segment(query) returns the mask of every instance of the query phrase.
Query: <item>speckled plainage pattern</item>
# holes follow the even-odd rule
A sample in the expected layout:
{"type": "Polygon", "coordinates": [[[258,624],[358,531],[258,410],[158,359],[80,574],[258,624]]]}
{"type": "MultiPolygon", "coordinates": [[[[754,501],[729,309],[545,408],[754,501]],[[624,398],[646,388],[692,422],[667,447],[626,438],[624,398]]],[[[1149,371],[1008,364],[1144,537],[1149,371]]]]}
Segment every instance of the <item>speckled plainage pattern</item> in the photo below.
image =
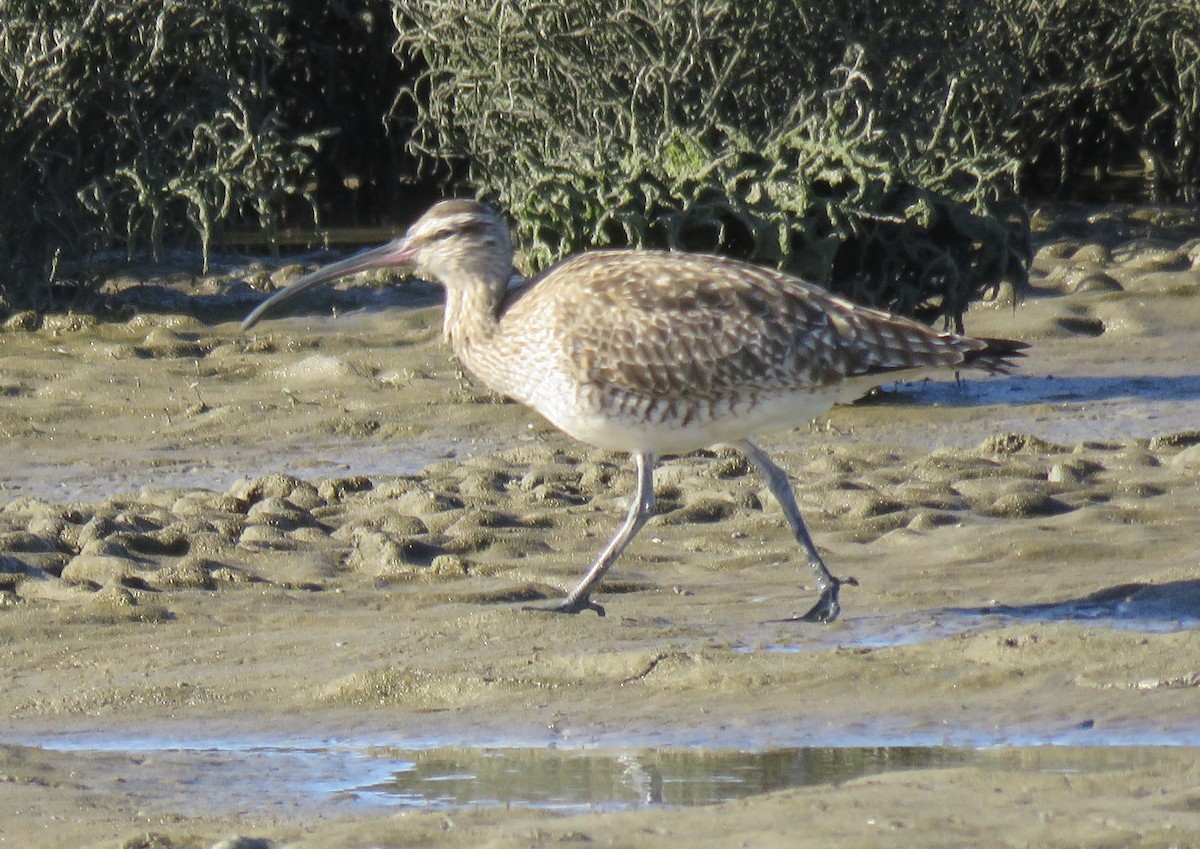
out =
{"type": "Polygon", "coordinates": [[[507,227],[491,209],[474,201],[456,200],[436,204],[398,240],[314,272],[260,305],[243,323],[248,330],[266,313],[313,285],[372,267],[400,266],[446,287],[444,335],[465,367],[490,387],[531,407],[569,435],[595,446],[632,453],[638,470],[638,488],[625,523],[566,601],[549,609],[557,612],[604,611],[589,596],[600,578],[654,511],[652,468],[660,456],[718,444],[738,446],[763,473],[816,574],[821,600],[801,619],[828,622],[837,617],[839,580],[828,573],[803,523],[786,476],[749,438],[761,432],[793,426],[863,393],[883,376],[907,378],[941,368],[972,367],[1004,373],[1024,345],[1007,340],[985,340],[938,332],[911,320],[855,305],[791,275],[718,256],[646,251],[596,251],[569,257],[531,280],[512,285],[512,249],[507,227]]]}

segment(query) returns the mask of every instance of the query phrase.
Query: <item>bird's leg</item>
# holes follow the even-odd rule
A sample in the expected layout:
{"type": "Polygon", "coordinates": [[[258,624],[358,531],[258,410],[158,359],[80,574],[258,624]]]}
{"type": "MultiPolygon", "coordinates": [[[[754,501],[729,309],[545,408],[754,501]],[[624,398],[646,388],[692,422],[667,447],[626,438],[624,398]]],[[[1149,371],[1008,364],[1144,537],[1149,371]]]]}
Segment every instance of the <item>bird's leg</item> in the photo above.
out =
{"type": "Polygon", "coordinates": [[[772,494],[781,507],[795,538],[805,550],[809,565],[815,573],[819,597],[817,603],[803,616],[798,617],[797,621],[830,623],[836,619],[840,612],[839,589],[842,584],[857,586],[858,582],[853,578],[835,578],[828,570],[818,552],[806,527],[799,510],[786,472],[771,460],[767,454],[748,438],[735,444],[762,473],[772,494]]]}
{"type": "Polygon", "coordinates": [[[626,547],[654,513],[656,505],[653,488],[653,470],[658,456],[645,452],[634,452],[636,472],[636,491],[624,523],[601,553],[580,582],[560,604],[545,607],[539,606],[528,606],[523,609],[530,611],[561,613],[576,613],[589,609],[601,616],[605,615],[604,608],[590,599],[592,590],[626,547]]]}

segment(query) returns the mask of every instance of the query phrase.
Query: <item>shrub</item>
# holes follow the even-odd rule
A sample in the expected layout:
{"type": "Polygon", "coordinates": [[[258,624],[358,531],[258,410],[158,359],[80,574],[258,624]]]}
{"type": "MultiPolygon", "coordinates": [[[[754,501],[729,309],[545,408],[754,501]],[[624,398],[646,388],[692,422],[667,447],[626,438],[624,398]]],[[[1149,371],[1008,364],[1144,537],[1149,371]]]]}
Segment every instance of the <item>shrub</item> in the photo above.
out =
{"type": "Polygon", "coordinates": [[[1008,4],[995,0],[993,32],[1007,54],[1020,58],[1023,94],[1021,110],[1014,116],[1012,130],[1021,155],[1028,164],[1025,191],[1040,194],[1052,193],[1070,197],[1111,195],[1113,179],[1123,173],[1136,175],[1153,199],[1195,201],[1200,195],[1200,2],[1193,0],[1023,0],[1008,4]]]}
{"type": "Polygon", "coordinates": [[[965,304],[1005,278],[1023,283],[1028,260],[1028,232],[1020,192],[1072,197],[1092,193],[1094,173],[1107,188],[1116,174],[1142,167],[1158,198],[1194,199],[1200,191],[1200,1],[1190,0],[878,0],[849,4],[834,0],[570,0],[500,0],[482,5],[446,0],[393,0],[402,53],[419,56],[428,69],[407,92],[419,116],[411,147],[429,161],[465,162],[468,186],[511,211],[533,267],[589,246],[636,245],[720,250],[804,274],[856,298],[906,312],[936,311],[959,324],[965,304]]]}
{"type": "Polygon", "coordinates": [[[283,45],[276,39],[288,4],[275,0],[180,0],[148,4],[137,0],[8,0],[0,29],[0,177],[6,190],[0,201],[0,293],[15,295],[49,276],[49,259],[60,253],[75,259],[90,250],[119,246],[129,255],[145,247],[160,255],[170,235],[194,233],[205,263],[218,226],[230,220],[248,220],[272,232],[287,200],[298,197],[314,216],[317,204],[306,186],[320,133],[293,133],[275,100],[271,81],[285,60],[283,45]]]}
{"type": "Polygon", "coordinates": [[[959,321],[968,301],[1005,279],[1022,282],[1029,252],[1022,200],[1033,196],[1093,197],[1111,190],[1117,176],[1132,176],[1158,200],[1200,198],[1200,0],[760,0],[490,0],[375,0],[306,6],[278,0],[6,0],[0,30],[0,312],[96,252],[160,254],[169,247],[198,248],[201,260],[229,233],[257,227],[268,236],[296,222],[316,232],[322,218],[358,224],[415,211],[429,196],[428,180],[450,172],[512,213],[531,268],[592,245],[638,245],[718,250],[802,273],[860,300],[959,321]]]}
{"type": "Polygon", "coordinates": [[[968,301],[1006,277],[1023,280],[1027,248],[1026,227],[1014,193],[1020,162],[971,111],[979,102],[1015,102],[1014,85],[991,78],[983,33],[969,30],[970,19],[950,20],[952,40],[944,41],[948,19],[930,13],[936,3],[904,4],[870,17],[833,0],[798,3],[773,0],[752,4],[723,0],[577,0],[573,2],[500,2],[465,6],[452,0],[400,0],[395,11],[402,38],[429,66],[410,93],[420,113],[413,146],[428,157],[466,160],[469,182],[511,212],[534,266],[593,245],[634,245],[719,250],[796,271],[864,301],[911,313],[931,307],[958,321],[968,301]]]}

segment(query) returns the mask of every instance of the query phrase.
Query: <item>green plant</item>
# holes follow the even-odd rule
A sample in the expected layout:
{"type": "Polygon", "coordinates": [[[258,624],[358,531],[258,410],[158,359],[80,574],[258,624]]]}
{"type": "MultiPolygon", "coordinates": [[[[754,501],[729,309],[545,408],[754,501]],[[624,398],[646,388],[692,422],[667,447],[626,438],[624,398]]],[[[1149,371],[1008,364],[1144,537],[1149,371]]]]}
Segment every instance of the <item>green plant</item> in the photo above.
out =
{"type": "Polygon", "coordinates": [[[275,35],[289,7],[278,0],[173,0],[157,4],[130,0],[5,0],[0,26],[0,179],[7,190],[0,200],[0,287],[11,296],[46,279],[50,258],[62,253],[74,259],[98,249],[120,245],[128,255],[146,247],[159,256],[170,234],[177,245],[183,232],[194,233],[206,266],[214,236],[225,221],[250,220],[270,233],[288,199],[297,198],[316,215],[316,202],[306,187],[320,132],[292,132],[272,90],[272,79],[286,58],[275,35]]]}
{"type": "Polygon", "coordinates": [[[597,244],[719,250],[796,271],[863,300],[910,312],[932,309],[959,323],[967,302],[1006,277],[1022,282],[1027,255],[1026,227],[1015,196],[1020,164],[995,131],[971,118],[969,97],[1014,100],[1013,83],[982,78],[981,38],[958,26],[965,39],[952,49],[943,44],[945,19],[926,21],[930,8],[886,11],[884,27],[872,27],[843,3],[770,1],[751,5],[727,0],[578,0],[574,2],[499,2],[466,6],[448,0],[397,0],[396,17],[404,45],[419,54],[429,69],[408,91],[419,112],[413,147],[430,159],[465,160],[470,184],[511,212],[533,267],[597,244]],[[870,29],[871,43],[854,38],[870,29]]]}

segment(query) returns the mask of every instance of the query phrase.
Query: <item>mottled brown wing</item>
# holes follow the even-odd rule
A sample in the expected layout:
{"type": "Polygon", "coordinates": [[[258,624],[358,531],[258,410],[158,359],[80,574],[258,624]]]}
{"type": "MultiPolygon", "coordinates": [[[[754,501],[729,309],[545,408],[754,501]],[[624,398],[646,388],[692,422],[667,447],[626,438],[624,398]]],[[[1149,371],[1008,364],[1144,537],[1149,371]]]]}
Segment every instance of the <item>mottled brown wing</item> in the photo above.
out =
{"type": "Polygon", "coordinates": [[[578,379],[658,398],[716,399],[751,387],[768,391],[825,386],[845,378],[895,370],[961,363],[965,355],[984,346],[975,340],[937,333],[922,325],[851,304],[793,276],[719,257],[672,253],[615,251],[584,253],[550,269],[537,284],[552,301],[554,334],[565,347],[578,379]]]}

